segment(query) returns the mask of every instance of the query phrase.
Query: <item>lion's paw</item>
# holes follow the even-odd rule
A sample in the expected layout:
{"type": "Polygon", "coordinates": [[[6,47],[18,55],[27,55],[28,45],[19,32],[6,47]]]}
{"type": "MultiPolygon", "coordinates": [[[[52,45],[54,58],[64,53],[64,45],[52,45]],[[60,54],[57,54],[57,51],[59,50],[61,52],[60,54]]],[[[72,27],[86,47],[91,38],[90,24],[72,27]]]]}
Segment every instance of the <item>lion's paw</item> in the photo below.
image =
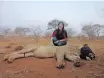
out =
{"type": "Polygon", "coordinates": [[[61,69],[63,69],[65,66],[65,62],[61,62],[56,64],[56,68],[61,69]]]}
{"type": "Polygon", "coordinates": [[[12,63],[14,61],[15,57],[16,56],[10,55],[7,59],[7,60],[8,63],[12,63]]]}
{"type": "Polygon", "coordinates": [[[80,65],[81,67],[80,62],[74,62],[74,64],[72,64],[76,67],[80,67],[80,65]]]}
{"type": "Polygon", "coordinates": [[[7,55],[5,55],[3,60],[6,61],[8,59],[9,55],[8,53],[7,55]]]}

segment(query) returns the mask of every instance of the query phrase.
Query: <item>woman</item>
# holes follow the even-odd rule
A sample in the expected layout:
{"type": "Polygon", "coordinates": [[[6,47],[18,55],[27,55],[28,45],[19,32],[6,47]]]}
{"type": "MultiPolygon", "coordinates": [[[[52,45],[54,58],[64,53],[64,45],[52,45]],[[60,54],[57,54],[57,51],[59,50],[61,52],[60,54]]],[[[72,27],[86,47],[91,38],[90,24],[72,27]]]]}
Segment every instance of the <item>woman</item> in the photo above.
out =
{"type": "Polygon", "coordinates": [[[58,25],[58,29],[55,30],[52,35],[51,39],[51,43],[55,45],[56,46],[62,46],[67,44],[67,33],[64,29],[64,23],[62,22],[61,21],[58,25]]]}

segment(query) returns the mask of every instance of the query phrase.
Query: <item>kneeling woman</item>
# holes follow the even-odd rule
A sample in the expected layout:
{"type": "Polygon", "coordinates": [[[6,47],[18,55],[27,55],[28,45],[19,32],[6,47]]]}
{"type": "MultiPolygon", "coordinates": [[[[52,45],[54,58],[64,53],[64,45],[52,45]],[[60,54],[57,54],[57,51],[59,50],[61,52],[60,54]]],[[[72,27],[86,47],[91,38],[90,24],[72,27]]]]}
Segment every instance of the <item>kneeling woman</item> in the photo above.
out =
{"type": "Polygon", "coordinates": [[[93,52],[87,44],[83,44],[85,45],[81,48],[80,53],[80,58],[83,59],[87,60],[91,60],[95,59],[95,54],[93,52]]]}
{"type": "Polygon", "coordinates": [[[55,45],[56,46],[62,46],[67,44],[67,33],[64,29],[64,23],[62,22],[61,21],[58,25],[58,29],[55,30],[52,35],[51,39],[51,43],[55,45]]]}

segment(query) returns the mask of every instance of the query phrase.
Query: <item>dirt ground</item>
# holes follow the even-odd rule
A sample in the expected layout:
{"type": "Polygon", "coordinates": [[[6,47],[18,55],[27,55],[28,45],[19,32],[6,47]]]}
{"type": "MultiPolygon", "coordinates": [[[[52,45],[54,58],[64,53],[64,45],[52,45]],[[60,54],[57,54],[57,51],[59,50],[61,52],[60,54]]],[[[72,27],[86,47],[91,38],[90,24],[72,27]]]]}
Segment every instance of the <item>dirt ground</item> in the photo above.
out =
{"type": "MultiPolygon", "coordinates": [[[[8,53],[13,52],[15,47],[19,45],[26,45],[32,43],[36,44],[36,42],[34,38],[28,38],[23,37],[19,38],[10,38],[0,39],[0,78],[104,78],[104,40],[86,40],[70,39],[68,42],[68,44],[74,44],[78,45],[86,43],[91,47],[93,51],[96,55],[96,60],[90,61],[81,60],[81,67],[77,68],[73,67],[73,66],[72,62],[65,61],[66,63],[66,65],[64,69],[58,69],[55,67],[56,61],[54,58],[42,59],[31,57],[19,59],[15,60],[13,63],[9,64],[8,63],[3,61],[3,59],[4,55],[8,53]]],[[[42,45],[49,45],[51,40],[42,38],[42,39],[39,40],[39,44],[42,45]]]]}

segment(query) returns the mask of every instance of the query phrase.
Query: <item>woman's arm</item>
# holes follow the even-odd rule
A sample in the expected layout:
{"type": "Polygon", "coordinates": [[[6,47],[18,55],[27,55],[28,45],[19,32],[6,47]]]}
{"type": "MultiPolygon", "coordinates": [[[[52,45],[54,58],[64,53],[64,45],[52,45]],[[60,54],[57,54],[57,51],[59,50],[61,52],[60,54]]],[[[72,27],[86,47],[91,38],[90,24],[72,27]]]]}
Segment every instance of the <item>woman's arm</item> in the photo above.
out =
{"type": "Polygon", "coordinates": [[[93,53],[93,52],[89,46],[88,48],[89,52],[92,53],[93,53]]]}
{"type": "Polygon", "coordinates": [[[67,38],[59,40],[60,41],[67,41],[67,38]]]}
{"type": "Polygon", "coordinates": [[[55,30],[52,35],[51,38],[51,45],[53,45],[53,39],[56,35],[56,30],[55,30]]]}

